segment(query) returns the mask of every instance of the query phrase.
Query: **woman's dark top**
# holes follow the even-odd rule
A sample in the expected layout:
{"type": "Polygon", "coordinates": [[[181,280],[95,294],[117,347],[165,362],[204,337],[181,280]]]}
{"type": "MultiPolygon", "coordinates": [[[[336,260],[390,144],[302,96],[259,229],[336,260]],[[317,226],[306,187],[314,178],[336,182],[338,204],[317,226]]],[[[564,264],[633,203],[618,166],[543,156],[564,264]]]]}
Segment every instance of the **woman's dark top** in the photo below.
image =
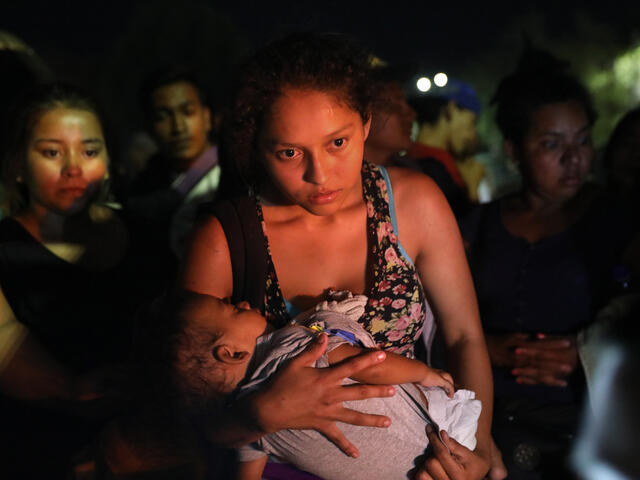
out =
{"type": "MultiPolygon", "coordinates": [[[[131,242],[122,260],[112,268],[104,271],[89,271],[56,256],[12,218],[5,218],[0,223],[0,286],[18,321],[25,325],[48,353],[73,372],[82,374],[111,363],[128,361],[132,338],[134,313],[152,294],[155,285],[139,266],[140,250],[131,242]]],[[[0,478],[66,478],[72,456],[85,446],[105,421],[124,406],[101,403],[98,416],[87,418],[68,408],[63,411],[44,408],[0,393],[0,411],[3,415],[0,437],[0,478]]]]}
{"type": "Polygon", "coordinates": [[[123,358],[130,345],[130,329],[136,299],[135,292],[130,289],[133,279],[124,259],[118,265],[106,271],[88,271],[55,255],[37,240],[18,222],[10,217],[0,221],[0,286],[18,321],[24,324],[50,354],[68,368],[78,373],[85,372],[105,362],[123,358]]]}
{"type": "MultiPolygon", "coordinates": [[[[499,201],[477,207],[461,221],[462,235],[469,244],[468,256],[477,294],[483,328],[487,334],[516,333],[574,334],[593,320],[595,313],[606,302],[611,286],[613,270],[625,241],[625,226],[620,216],[610,209],[610,204],[599,198],[581,219],[567,230],[533,243],[511,234],[502,223],[499,201]]],[[[549,403],[581,401],[580,374],[573,375],[568,388],[520,385],[516,383],[508,368],[493,367],[495,396],[530,397],[549,403]]]]}

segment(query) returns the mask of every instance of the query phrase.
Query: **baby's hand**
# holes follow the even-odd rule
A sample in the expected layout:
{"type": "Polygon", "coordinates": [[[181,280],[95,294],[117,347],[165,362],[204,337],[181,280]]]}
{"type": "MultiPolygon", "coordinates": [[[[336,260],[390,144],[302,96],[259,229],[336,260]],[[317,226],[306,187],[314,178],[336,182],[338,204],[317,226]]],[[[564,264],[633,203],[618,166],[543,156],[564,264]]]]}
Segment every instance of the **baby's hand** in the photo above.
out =
{"type": "Polygon", "coordinates": [[[425,387],[441,387],[450,398],[453,397],[455,389],[452,377],[448,372],[438,369],[427,367],[427,372],[423,380],[419,384],[425,387]]]}

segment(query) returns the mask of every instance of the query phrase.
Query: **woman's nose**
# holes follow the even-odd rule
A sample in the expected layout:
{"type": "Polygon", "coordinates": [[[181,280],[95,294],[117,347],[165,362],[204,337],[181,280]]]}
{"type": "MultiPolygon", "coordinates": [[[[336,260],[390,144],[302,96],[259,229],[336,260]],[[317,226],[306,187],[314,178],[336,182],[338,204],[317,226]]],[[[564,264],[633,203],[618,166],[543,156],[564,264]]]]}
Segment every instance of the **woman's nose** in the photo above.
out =
{"type": "Polygon", "coordinates": [[[81,175],[82,173],[81,163],[82,161],[79,154],[74,152],[70,152],[65,155],[65,160],[62,169],[62,174],[69,177],[81,175]]]}
{"type": "Polygon", "coordinates": [[[308,162],[304,177],[305,181],[309,182],[314,184],[321,185],[325,183],[327,179],[327,169],[326,160],[321,158],[317,155],[313,155],[308,162]]]}

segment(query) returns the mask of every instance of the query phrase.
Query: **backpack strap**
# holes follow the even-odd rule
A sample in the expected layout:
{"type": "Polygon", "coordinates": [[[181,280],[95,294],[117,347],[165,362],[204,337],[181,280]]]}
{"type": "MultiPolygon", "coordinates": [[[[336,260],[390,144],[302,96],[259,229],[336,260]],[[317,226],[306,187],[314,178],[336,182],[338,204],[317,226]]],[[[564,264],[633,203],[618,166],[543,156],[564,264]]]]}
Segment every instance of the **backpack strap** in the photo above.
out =
{"type": "Polygon", "coordinates": [[[201,212],[214,215],[220,222],[225,234],[230,253],[233,278],[233,289],[232,302],[248,301],[252,307],[257,308],[263,313],[265,307],[264,302],[267,271],[267,255],[262,227],[258,219],[256,202],[253,196],[246,195],[233,197],[211,204],[203,205],[201,212]]]}

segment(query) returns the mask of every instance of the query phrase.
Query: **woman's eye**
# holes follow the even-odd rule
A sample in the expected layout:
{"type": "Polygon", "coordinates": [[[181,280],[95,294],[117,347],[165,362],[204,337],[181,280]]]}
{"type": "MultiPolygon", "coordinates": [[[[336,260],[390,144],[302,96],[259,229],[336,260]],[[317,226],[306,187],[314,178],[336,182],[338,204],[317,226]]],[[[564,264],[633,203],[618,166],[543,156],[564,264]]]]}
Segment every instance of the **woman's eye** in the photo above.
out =
{"type": "Polygon", "coordinates": [[[333,141],[333,144],[334,146],[339,148],[343,146],[346,142],[344,138],[338,138],[333,141]]]}
{"type": "Polygon", "coordinates": [[[277,157],[281,159],[291,159],[296,157],[297,153],[295,149],[286,149],[276,152],[277,157]]]}
{"type": "Polygon", "coordinates": [[[51,149],[44,149],[46,150],[42,150],[43,157],[44,156],[48,158],[55,158],[57,157],[59,152],[57,150],[51,149]]]}
{"type": "Polygon", "coordinates": [[[90,158],[93,158],[98,156],[99,152],[99,150],[87,150],[85,153],[86,156],[90,158]]]}
{"type": "Polygon", "coordinates": [[[552,150],[558,147],[558,143],[553,141],[546,141],[542,143],[542,146],[546,149],[552,150]]]}

